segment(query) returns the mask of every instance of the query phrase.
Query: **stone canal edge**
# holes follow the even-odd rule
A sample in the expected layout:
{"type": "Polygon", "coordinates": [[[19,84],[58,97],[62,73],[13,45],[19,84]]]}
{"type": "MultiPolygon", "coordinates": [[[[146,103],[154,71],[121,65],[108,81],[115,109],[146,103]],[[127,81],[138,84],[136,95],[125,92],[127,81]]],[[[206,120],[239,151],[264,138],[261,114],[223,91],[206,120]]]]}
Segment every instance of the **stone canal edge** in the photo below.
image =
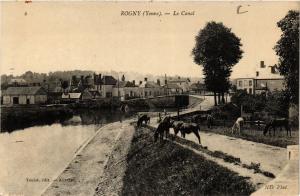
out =
{"type": "Polygon", "coordinates": [[[129,149],[131,141],[134,131],[134,126],[131,125],[132,119],[127,120],[122,122],[116,122],[108,124],[102,127],[87,141],[78,149],[74,156],[72,160],[56,179],[53,179],[53,182],[43,191],[42,191],[41,195],[94,195],[96,188],[103,177],[105,168],[110,157],[121,153],[116,153],[116,148],[121,146],[115,144],[119,143],[120,138],[126,138],[127,141],[122,141],[123,145],[119,149],[123,151],[129,149]]]}

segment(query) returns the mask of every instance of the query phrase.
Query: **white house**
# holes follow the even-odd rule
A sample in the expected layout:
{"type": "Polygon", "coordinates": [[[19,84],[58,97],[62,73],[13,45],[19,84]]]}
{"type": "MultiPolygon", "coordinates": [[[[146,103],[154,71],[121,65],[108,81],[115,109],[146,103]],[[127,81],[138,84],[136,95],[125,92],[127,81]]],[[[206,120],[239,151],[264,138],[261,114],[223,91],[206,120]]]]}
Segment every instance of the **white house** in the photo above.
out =
{"type": "Polygon", "coordinates": [[[47,102],[47,93],[45,89],[39,86],[35,86],[29,87],[21,86],[23,87],[10,87],[4,91],[3,92],[2,94],[3,98],[3,104],[6,105],[14,105],[18,104],[22,105],[31,104],[43,104],[47,102]]]}

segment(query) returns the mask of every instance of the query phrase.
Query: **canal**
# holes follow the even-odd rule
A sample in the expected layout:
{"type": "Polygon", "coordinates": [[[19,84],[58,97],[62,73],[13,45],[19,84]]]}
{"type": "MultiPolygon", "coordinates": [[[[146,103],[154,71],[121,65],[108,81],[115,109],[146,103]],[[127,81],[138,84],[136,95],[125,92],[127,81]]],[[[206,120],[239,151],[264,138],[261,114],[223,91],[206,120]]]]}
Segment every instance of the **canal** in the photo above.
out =
{"type": "Polygon", "coordinates": [[[133,116],[133,113],[125,114],[120,112],[104,111],[83,111],[78,112],[71,117],[62,121],[59,121],[52,124],[33,126],[22,129],[17,129],[11,132],[4,132],[0,133],[0,164],[1,168],[0,173],[0,196],[3,193],[27,195],[37,195],[48,186],[50,182],[56,178],[66,167],[82,144],[94,135],[97,130],[102,126],[108,123],[123,120],[133,116]]]}

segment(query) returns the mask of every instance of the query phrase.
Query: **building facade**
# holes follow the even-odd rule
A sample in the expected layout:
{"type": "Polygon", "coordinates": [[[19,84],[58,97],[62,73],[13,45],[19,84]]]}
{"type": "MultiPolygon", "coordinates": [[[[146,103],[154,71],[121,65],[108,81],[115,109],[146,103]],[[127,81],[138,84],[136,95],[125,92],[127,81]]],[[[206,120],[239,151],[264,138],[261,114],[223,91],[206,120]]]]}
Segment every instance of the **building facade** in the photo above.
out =
{"type": "Polygon", "coordinates": [[[31,87],[10,87],[7,89],[2,93],[3,97],[3,105],[21,105],[40,104],[45,104],[47,101],[47,93],[45,89],[39,86],[33,86],[31,87]]]}
{"type": "Polygon", "coordinates": [[[238,90],[245,90],[248,92],[246,93],[253,94],[255,93],[254,88],[254,78],[240,78],[238,79],[237,80],[237,85],[236,83],[237,89],[238,90]]]}

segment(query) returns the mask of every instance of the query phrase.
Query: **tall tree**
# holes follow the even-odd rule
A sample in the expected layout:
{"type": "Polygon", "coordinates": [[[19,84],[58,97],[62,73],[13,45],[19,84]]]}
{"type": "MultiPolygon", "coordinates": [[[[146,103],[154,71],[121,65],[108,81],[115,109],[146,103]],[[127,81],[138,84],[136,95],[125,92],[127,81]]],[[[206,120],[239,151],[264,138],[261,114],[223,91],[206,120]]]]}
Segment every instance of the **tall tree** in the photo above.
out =
{"type": "Polygon", "coordinates": [[[287,97],[290,102],[295,104],[299,104],[299,45],[299,11],[289,11],[287,15],[281,20],[276,24],[282,31],[281,37],[274,48],[276,53],[279,57],[279,71],[285,78],[286,93],[287,97]]]}
{"type": "Polygon", "coordinates": [[[216,96],[218,93],[218,99],[220,103],[220,96],[222,96],[222,102],[224,102],[224,93],[228,91],[230,86],[229,78],[231,74],[233,66],[238,63],[238,62],[242,57],[243,50],[242,52],[241,47],[242,45],[239,38],[233,33],[232,33],[230,28],[228,28],[221,23],[217,23],[213,21],[207,23],[205,27],[201,29],[195,39],[196,43],[192,51],[192,55],[194,56],[194,62],[199,65],[203,65],[203,72],[205,76],[204,80],[206,86],[208,90],[214,92],[215,101],[215,105],[217,105],[217,101],[216,96]]]}

